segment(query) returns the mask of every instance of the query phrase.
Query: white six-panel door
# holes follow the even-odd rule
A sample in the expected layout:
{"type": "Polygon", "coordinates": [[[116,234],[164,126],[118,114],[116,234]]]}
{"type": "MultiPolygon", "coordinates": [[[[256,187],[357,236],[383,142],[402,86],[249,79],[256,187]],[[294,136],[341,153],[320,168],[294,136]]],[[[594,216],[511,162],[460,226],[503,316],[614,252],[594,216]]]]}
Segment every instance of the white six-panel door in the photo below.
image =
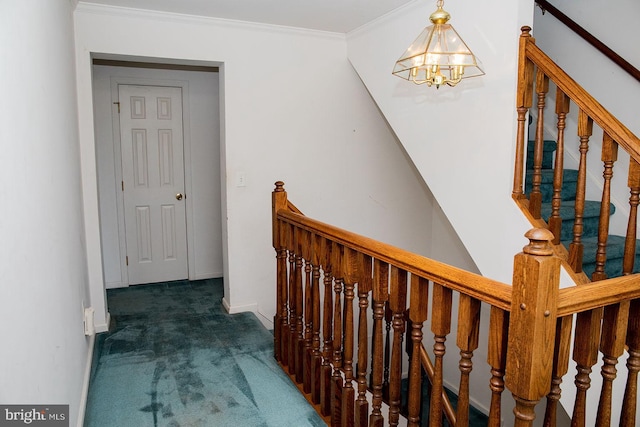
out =
{"type": "Polygon", "coordinates": [[[182,108],[181,88],[152,86],[119,85],[120,119],[124,210],[129,284],[151,283],[188,278],[184,170],[182,108]]]}

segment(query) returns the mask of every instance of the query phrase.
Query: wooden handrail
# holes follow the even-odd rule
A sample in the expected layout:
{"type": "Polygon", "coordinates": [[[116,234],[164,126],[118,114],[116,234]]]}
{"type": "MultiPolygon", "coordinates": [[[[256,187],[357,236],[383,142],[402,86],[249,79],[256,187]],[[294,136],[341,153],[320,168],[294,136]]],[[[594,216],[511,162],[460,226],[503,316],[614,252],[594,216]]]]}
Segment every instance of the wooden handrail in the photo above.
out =
{"type": "MultiPolygon", "coordinates": [[[[602,369],[603,386],[598,407],[598,419],[604,422],[611,418],[613,371],[627,344],[629,356],[629,379],[625,393],[625,403],[637,400],[635,380],[640,362],[640,336],[632,326],[640,323],[640,275],[630,275],[559,290],[560,259],[553,254],[553,233],[543,228],[535,228],[526,233],[529,243],[514,259],[512,285],[501,283],[321,222],[305,216],[289,202],[282,182],[277,182],[273,197],[274,242],[277,264],[277,310],[274,319],[274,356],[318,410],[334,427],[398,425],[401,411],[401,377],[404,346],[410,357],[407,399],[407,426],[420,426],[421,410],[422,368],[431,381],[429,420],[432,425],[440,425],[444,415],[452,425],[467,425],[470,406],[470,375],[474,365],[473,353],[479,346],[481,301],[491,306],[487,361],[491,370],[491,394],[490,425],[498,425],[502,419],[501,396],[506,388],[514,397],[514,427],[531,427],[536,404],[547,396],[546,418],[552,425],[561,393],[559,385],[568,371],[571,335],[575,334],[572,353],[578,367],[576,402],[572,419],[583,425],[588,418],[586,395],[592,370],[601,352],[605,365],[602,369]],[[453,331],[460,354],[460,377],[458,405],[454,410],[445,393],[446,341],[453,331]],[[428,320],[433,340],[433,363],[423,343],[423,328],[428,320]],[[388,418],[381,412],[383,401],[389,405],[388,418]],[[451,325],[455,309],[458,321],[454,331],[451,325]],[[630,326],[626,341],[627,318],[630,326]],[[372,363],[368,369],[369,349],[372,363]],[[369,388],[371,402],[365,397],[369,388]],[[453,292],[459,292],[456,304],[453,292]],[[373,323],[369,325],[369,308],[373,323]]],[[[635,419],[635,407],[624,406],[620,423],[635,419]]]]}
{"type": "Polygon", "coordinates": [[[542,10],[543,12],[547,11],[590,44],[612,61],[633,77],[640,82],[640,70],[635,67],[601,41],[594,36],[589,32],[551,4],[546,0],[536,0],[536,2],[542,10]]]}
{"type": "Polygon", "coordinates": [[[558,298],[558,317],[563,317],[571,314],[578,313],[617,303],[621,301],[629,300],[640,298],[640,274],[624,276],[603,280],[583,285],[561,289],[558,298]]]}
{"type": "Polygon", "coordinates": [[[635,135],[573,79],[553,61],[535,44],[530,37],[526,45],[526,56],[540,69],[577,105],[597,124],[635,159],[640,162],[640,139],[635,135]]]}
{"type": "Polygon", "coordinates": [[[511,286],[425,257],[336,227],[287,210],[279,210],[277,214],[279,219],[336,242],[340,244],[398,267],[411,273],[435,282],[454,290],[468,295],[481,301],[508,311],[511,303],[511,286]]]}
{"type": "MultiPolygon", "coordinates": [[[[399,267],[409,272],[436,282],[456,291],[466,294],[501,309],[509,311],[512,291],[511,286],[425,257],[336,227],[291,211],[279,210],[278,218],[350,248],[399,267]]],[[[558,304],[558,318],[608,305],[622,300],[640,298],[640,274],[603,280],[580,286],[564,288],[559,291],[558,304]]]]}

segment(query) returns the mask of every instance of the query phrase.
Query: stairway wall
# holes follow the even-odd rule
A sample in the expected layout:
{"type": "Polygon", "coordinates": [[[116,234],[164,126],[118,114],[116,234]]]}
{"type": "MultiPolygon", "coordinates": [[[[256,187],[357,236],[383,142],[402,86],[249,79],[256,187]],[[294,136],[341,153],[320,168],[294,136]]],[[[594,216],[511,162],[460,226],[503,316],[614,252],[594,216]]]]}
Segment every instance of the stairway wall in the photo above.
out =
{"type": "Polygon", "coordinates": [[[514,104],[515,97],[518,36],[522,25],[532,25],[533,5],[523,0],[512,2],[493,0],[480,3],[447,3],[446,8],[452,15],[451,23],[484,63],[486,76],[463,81],[456,88],[416,86],[391,75],[392,64],[428,23],[428,17],[435,9],[435,2],[417,1],[353,32],[348,35],[348,57],[463,242],[482,274],[507,282],[511,281],[513,255],[520,251],[525,241],[523,235],[530,226],[508,196],[511,191],[516,120],[514,104]]]}
{"type": "MultiPolygon", "coordinates": [[[[544,51],[636,135],[640,135],[640,122],[634,102],[640,97],[640,84],[632,77],[556,19],[550,14],[542,14],[541,8],[535,8],[533,32],[537,44],[544,51]],[[594,72],[593,64],[597,65],[597,72],[594,72]]],[[[623,27],[632,28],[640,13],[640,3],[630,0],[605,3],[595,0],[586,0],[578,4],[569,0],[554,0],[554,5],[636,67],[640,69],[640,57],[635,39],[619,29],[623,27]],[[602,15],[616,16],[616,26],[602,25],[602,15]]],[[[615,166],[612,188],[612,202],[616,205],[617,211],[611,219],[611,233],[625,235],[629,211],[628,204],[629,193],[626,183],[629,158],[623,150],[619,150],[619,157],[615,166]]],[[[602,133],[594,127],[594,134],[590,141],[587,198],[598,200],[601,196],[602,182],[602,164],[600,160],[602,133]]],[[[567,141],[565,149],[568,156],[566,167],[576,168],[579,157],[576,127],[577,108],[573,106],[567,122],[567,141]]],[[[555,131],[554,117],[548,116],[545,120],[550,137],[555,131]]],[[[550,92],[550,96],[547,104],[553,106],[554,95],[550,92]]]]}

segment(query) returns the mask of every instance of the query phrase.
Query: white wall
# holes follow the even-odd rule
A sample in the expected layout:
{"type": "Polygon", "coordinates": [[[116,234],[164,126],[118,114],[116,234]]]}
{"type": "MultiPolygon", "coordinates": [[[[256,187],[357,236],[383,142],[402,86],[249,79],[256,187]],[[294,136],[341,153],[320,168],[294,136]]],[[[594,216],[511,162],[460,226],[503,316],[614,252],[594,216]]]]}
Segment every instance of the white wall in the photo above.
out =
{"type": "Polygon", "coordinates": [[[0,250],[2,285],[0,289],[0,334],[3,344],[0,348],[0,401],[4,404],[70,404],[70,425],[75,425],[83,409],[81,401],[85,368],[90,361],[90,341],[83,334],[83,303],[87,303],[87,276],[80,177],[73,39],[72,1],[64,0],[24,0],[0,2],[0,55],[2,59],[0,79],[3,83],[3,101],[0,105],[0,140],[3,161],[0,176],[3,183],[0,193],[4,205],[0,221],[0,234],[3,240],[0,250]]]}
{"type": "Polygon", "coordinates": [[[190,71],[103,66],[96,65],[93,69],[94,110],[99,191],[100,195],[100,220],[104,278],[107,288],[127,286],[126,268],[122,268],[124,255],[118,237],[118,214],[116,198],[121,194],[116,174],[121,159],[114,160],[114,136],[112,116],[116,108],[112,103],[112,84],[180,85],[183,89],[185,120],[185,145],[191,147],[186,154],[186,173],[190,188],[187,200],[187,214],[190,227],[189,234],[189,277],[193,280],[223,276],[220,177],[219,77],[217,72],[190,71]]]}
{"type": "Polygon", "coordinates": [[[441,228],[434,218],[432,198],[395,139],[346,59],[346,43],[343,35],[227,21],[79,4],[75,17],[83,180],[91,286],[98,308],[103,281],[100,254],[96,183],[94,124],[91,114],[91,53],[143,56],[221,65],[222,129],[221,149],[223,166],[223,234],[226,238],[225,259],[225,302],[231,311],[255,310],[266,323],[271,320],[275,310],[275,254],[271,246],[271,192],[275,181],[284,180],[291,199],[303,211],[321,220],[427,255],[433,227],[441,228]],[[238,173],[246,174],[246,187],[236,187],[238,173]]]}
{"type": "Polygon", "coordinates": [[[445,8],[452,16],[451,23],[483,63],[486,76],[464,80],[456,88],[418,86],[390,75],[394,63],[428,23],[428,17],[436,9],[432,1],[418,1],[348,34],[349,58],[414,163],[482,273],[497,280],[511,282],[513,256],[526,244],[523,234],[530,227],[511,199],[515,138],[515,96],[517,45],[521,25],[532,25],[533,6],[527,1],[491,0],[487,2],[447,3],[445,8]]]}

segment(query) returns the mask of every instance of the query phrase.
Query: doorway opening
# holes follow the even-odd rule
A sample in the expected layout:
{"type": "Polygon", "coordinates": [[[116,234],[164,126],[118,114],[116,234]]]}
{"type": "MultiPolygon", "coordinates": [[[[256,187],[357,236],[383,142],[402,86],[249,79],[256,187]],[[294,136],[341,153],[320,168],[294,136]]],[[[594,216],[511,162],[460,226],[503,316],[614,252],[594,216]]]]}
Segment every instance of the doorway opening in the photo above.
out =
{"type": "Polygon", "coordinates": [[[221,109],[219,68],[214,66],[174,64],[136,58],[93,55],[92,69],[96,155],[102,259],[105,288],[115,288],[138,284],[185,279],[198,280],[223,277],[223,240],[221,178],[225,161],[221,157],[220,113],[221,109]]]}

